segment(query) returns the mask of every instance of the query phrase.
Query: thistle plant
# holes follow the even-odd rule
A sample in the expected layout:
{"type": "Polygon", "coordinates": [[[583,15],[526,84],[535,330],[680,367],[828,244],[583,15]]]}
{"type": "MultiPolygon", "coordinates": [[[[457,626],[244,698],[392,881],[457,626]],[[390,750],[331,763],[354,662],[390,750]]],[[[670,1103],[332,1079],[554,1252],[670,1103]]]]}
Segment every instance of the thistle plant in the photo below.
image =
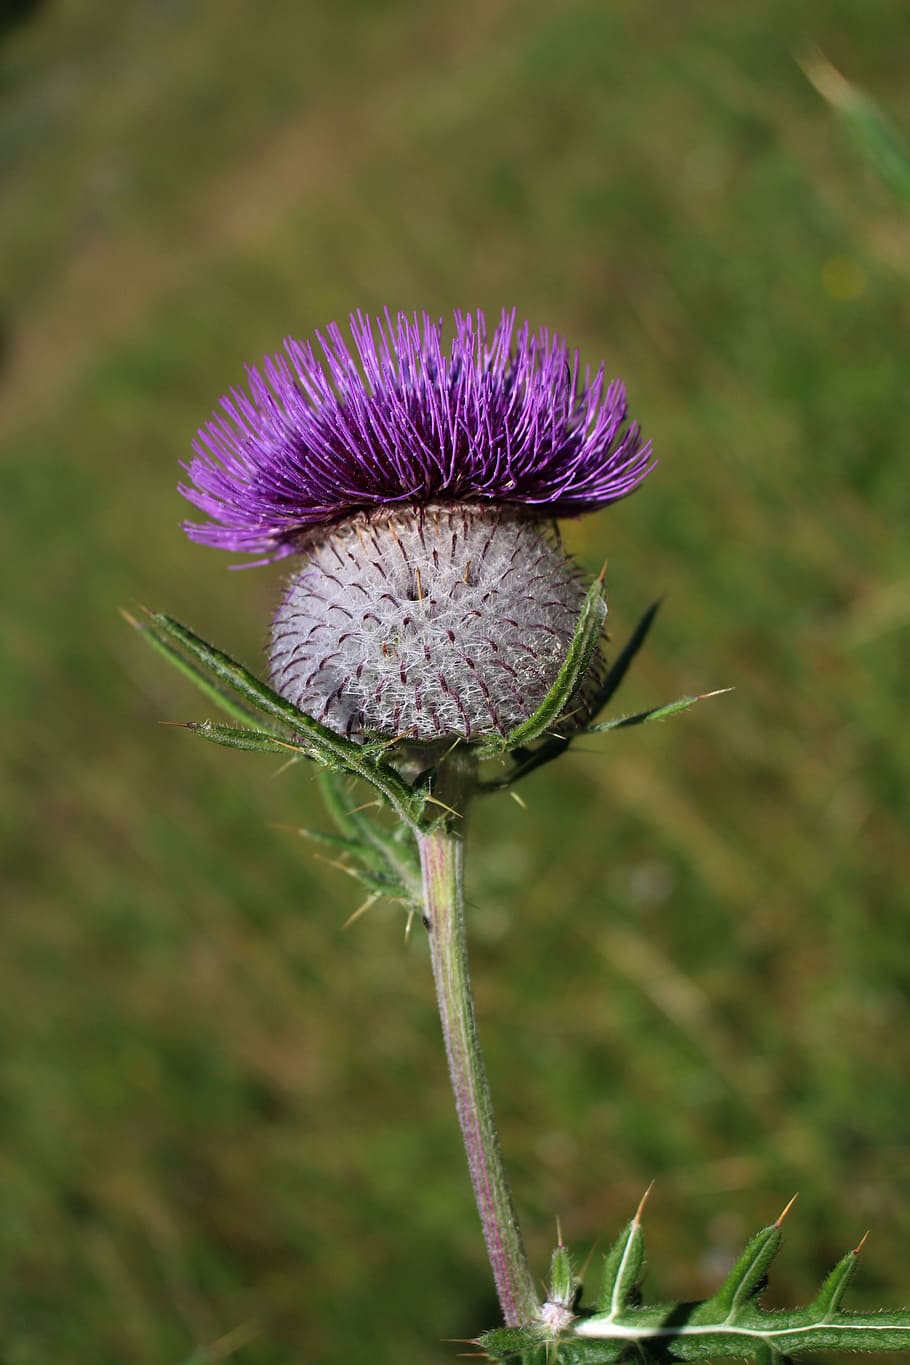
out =
{"type": "Polygon", "coordinates": [[[543,1300],[528,1262],[503,1162],[470,991],[463,884],[464,852],[472,802],[514,786],[584,736],[676,714],[703,698],[685,697],[647,712],[602,718],[654,621],[652,608],[613,658],[604,653],[605,575],[589,576],[564,549],[556,521],[610,505],[635,490],[655,465],[650,445],[628,416],[623,384],[584,369],[562,339],[504,315],[491,333],[480,314],[455,314],[453,340],[444,346],[442,326],[425,317],[351,317],[349,342],[334,324],[312,344],[291,341],[221,400],[220,410],[199,432],[181,491],[206,519],[185,524],[192,540],[264,561],[289,558],[292,570],[271,626],[268,685],[167,614],[150,613],[135,625],[227,718],[188,722],[185,728],[216,744],[309,760],[317,764],[334,831],[310,833],[333,847],[374,898],[387,896],[421,919],[428,936],[444,1043],[473,1188],[504,1324],[477,1339],[489,1360],[593,1364],[626,1358],[697,1360],[732,1355],[763,1361],[817,1349],[894,1350],[910,1348],[910,1313],[849,1314],[839,1306],[857,1257],[850,1251],[807,1309],[769,1313],[759,1304],[768,1269],[780,1243],[782,1217],[752,1240],[721,1289],[703,1304],[643,1305],[639,1286],[643,1257],[640,1209],[605,1258],[601,1289],[588,1307],[568,1249],[557,1246],[543,1300]]]}

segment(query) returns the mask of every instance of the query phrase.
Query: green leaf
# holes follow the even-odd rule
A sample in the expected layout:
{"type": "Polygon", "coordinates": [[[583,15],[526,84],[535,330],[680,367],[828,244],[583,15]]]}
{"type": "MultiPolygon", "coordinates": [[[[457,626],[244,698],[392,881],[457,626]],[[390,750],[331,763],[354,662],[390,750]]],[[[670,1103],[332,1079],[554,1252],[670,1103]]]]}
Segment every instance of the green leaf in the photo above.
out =
{"type": "Polygon", "coordinates": [[[320,783],[324,800],[329,813],[341,832],[350,839],[359,842],[361,838],[360,827],[350,790],[350,783],[332,767],[320,773],[320,783]]]}
{"type": "Polygon", "coordinates": [[[315,757],[308,746],[279,738],[272,733],[237,727],[216,724],[210,721],[196,722],[166,723],[174,724],[212,742],[225,747],[260,752],[280,753],[286,755],[295,753],[308,757],[315,757]]]}
{"type": "Polygon", "coordinates": [[[547,1298],[548,1303],[568,1308],[574,1307],[581,1287],[581,1282],[576,1273],[572,1255],[563,1244],[561,1238],[552,1255],[551,1261],[549,1287],[547,1298]]]}
{"type": "Polygon", "coordinates": [[[170,663],[208,698],[234,720],[243,725],[254,726],[261,722],[255,711],[246,707],[229,691],[222,687],[200,668],[149,627],[126,612],[121,612],[125,620],[135,629],[150,646],[170,663]]]}
{"type": "Polygon", "coordinates": [[[200,672],[215,680],[210,686],[233,691],[240,696],[247,707],[255,709],[287,729],[295,736],[305,736],[310,757],[359,777],[371,784],[392,807],[400,819],[413,826],[419,822],[425,798],[422,794],[413,792],[391,766],[381,760],[388,748],[387,744],[359,745],[340,736],[298,710],[229,656],[203,640],[185,626],[163,613],[149,613],[150,626],[146,629],[179,646],[200,666],[200,672]]]}
{"type": "Polygon", "coordinates": [[[660,599],[651,604],[637,624],[633,633],[609,669],[591,704],[591,715],[597,715],[612,698],[621,685],[634,659],[646,640],[661,605],[660,599]]]}
{"type": "Polygon", "coordinates": [[[768,1272],[782,1242],[781,1219],[762,1230],[752,1238],[722,1285],[713,1296],[695,1309],[690,1320],[719,1321],[736,1321],[744,1308],[757,1299],[766,1287],[768,1272]]]}
{"type": "Polygon", "coordinates": [[[598,1311],[613,1318],[637,1303],[637,1288],[642,1273],[644,1261],[644,1243],[639,1210],[605,1256],[603,1278],[596,1305],[598,1311]]]}
{"type": "Polygon", "coordinates": [[[727,693],[734,689],[725,688],[693,696],[684,697],[670,703],[636,714],[615,718],[605,722],[600,722],[587,726],[583,732],[587,734],[599,733],[636,726],[654,721],[666,719],[690,708],[699,702],[727,693]]]}
{"type": "Polygon", "coordinates": [[[480,757],[491,756],[525,746],[542,735],[565,713],[589,667],[600,642],[606,610],[602,587],[602,579],[598,578],[591,586],[583,603],[567,653],[553,686],[533,715],[503,738],[490,741],[479,749],[480,757]]]}
{"type": "Polygon", "coordinates": [[[344,784],[336,771],[328,770],[321,774],[323,791],[329,811],[344,834],[360,846],[362,859],[380,870],[401,887],[401,898],[420,904],[422,900],[422,885],[418,850],[410,827],[399,823],[390,826],[372,818],[368,808],[351,806],[351,801],[344,784]]]}
{"type": "Polygon", "coordinates": [[[157,629],[183,647],[225,686],[234,690],[251,706],[296,732],[306,734],[313,742],[322,746],[331,756],[356,757],[358,746],[336,734],[300,711],[226,654],[209,644],[179,622],[162,613],[152,613],[150,619],[157,629]]]}
{"type": "Polygon", "coordinates": [[[816,1318],[829,1318],[838,1310],[847,1287],[854,1274],[863,1242],[859,1246],[847,1253],[827,1276],[817,1297],[806,1311],[816,1318]]]}
{"type": "Polygon", "coordinates": [[[718,1291],[704,1302],[638,1305],[636,1291],[644,1256],[640,1218],[637,1214],[605,1258],[605,1276],[596,1311],[577,1315],[566,1327],[560,1319],[544,1317],[530,1326],[490,1332],[478,1340],[490,1361],[513,1365],[609,1365],[629,1359],[661,1365],[669,1361],[707,1361],[734,1357],[770,1365],[805,1353],[822,1351],[893,1352],[910,1350],[910,1309],[857,1314],[843,1311],[839,1304],[854,1272],[860,1247],[846,1255],[828,1276],[815,1300],[807,1307],[790,1310],[765,1310],[760,1302],[770,1268],[782,1241],[782,1217],[753,1237],[718,1291]],[[557,1331],[550,1324],[559,1320],[557,1331]]]}
{"type": "MultiPolygon", "coordinates": [[[[534,748],[518,748],[512,751],[514,766],[506,773],[481,784],[481,791],[490,792],[506,789],[532,772],[557,758],[568,749],[572,741],[586,732],[585,728],[571,730],[564,736],[549,736],[534,748]]],[[[648,635],[661,603],[655,602],[648,608],[607,674],[590,705],[591,716],[597,715],[618,690],[631,664],[648,635]]]]}

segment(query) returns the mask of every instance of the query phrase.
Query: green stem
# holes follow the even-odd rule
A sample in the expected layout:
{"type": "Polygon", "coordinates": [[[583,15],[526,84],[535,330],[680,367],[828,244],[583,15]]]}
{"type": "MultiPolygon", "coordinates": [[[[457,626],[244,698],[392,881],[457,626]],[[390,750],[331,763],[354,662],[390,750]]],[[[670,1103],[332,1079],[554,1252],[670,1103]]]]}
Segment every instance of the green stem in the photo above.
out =
{"type": "Polygon", "coordinates": [[[499,1299],[507,1326],[529,1325],[539,1317],[540,1304],[527,1261],[509,1185],[505,1174],[486,1072],[478,1038],[469,977],[463,898],[463,840],[442,825],[419,836],[425,915],[440,1014],[451,1079],[473,1187],[499,1299]]]}

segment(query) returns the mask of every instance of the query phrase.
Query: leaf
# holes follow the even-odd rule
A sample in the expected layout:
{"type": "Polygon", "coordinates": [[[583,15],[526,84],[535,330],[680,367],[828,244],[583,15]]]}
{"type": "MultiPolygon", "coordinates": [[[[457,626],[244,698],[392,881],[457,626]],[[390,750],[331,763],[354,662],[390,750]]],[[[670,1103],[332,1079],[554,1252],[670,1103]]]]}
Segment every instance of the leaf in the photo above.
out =
{"type": "Polygon", "coordinates": [[[706,1322],[733,1321],[750,1302],[755,1302],[766,1287],[768,1272],[782,1242],[781,1219],[776,1223],[760,1231],[748,1244],[719,1290],[710,1298],[693,1310],[692,1319],[703,1318],[706,1322]]]}
{"type": "MultiPolygon", "coordinates": [[[[535,748],[527,749],[520,747],[513,750],[514,767],[503,775],[481,784],[481,791],[489,792],[506,789],[532,772],[557,758],[568,749],[573,740],[587,732],[585,728],[569,730],[565,736],[549,736],[535,748]]],[[[607,674],[589,706],[591,715],[597,715],[618,690],[632,662],[645,641],[661,604],[656,601],[648,608],[607,674]]],[[[606,728],[617,728],[614,724],[606,728]]]]}
{"type": "Polygon", "coordinates": [[[781,1245],[783,1216],[753,1237],[719,1290],[705,1302],[638,1305],[636,1289],[644,1254],[639,1215],[635,1216],[605,1258],[605,1275],[596,1311],[577,1315],[569,1325],[554,1332],[546,1319],[524,1328],[505,1329],[485,1334],[478,1341],[490,1361],[521,1365],[610,1365],[627,1359],[664,1365],[669,1361],[706,1361],[735,1357],[770,1365],[804,1353],[822,1351],[893,1352],[910,1350],[910,1309],[856,1314],[839,1307],[856,1265],[859,1248],[847,1254],[828,1275],[816,1299],[807,1307],[790,1310],[765,1310],[759,1303],[771,1265],[781,1245]]]}
{"type": "Polygon", "coordinates": [[[323,792],[329,811],[344,834],[361,848],[360,858],[372,867],[378,868],[401,888],[401,898],[419,905],[422,901],[422,886],[419,855],[410,827],[399,823],[390,827],[372,818],[365,807],[351,807],[350,799],[336,771],[327,770],[321,775],[323,792]]]}
{"type": "Polygon", "coordinates": [[[162,613],[151,613],[150,618],[154,626],[166,636],[174,640],[184,648],[224,685],[238,693],[249,705],[298,733],[304,733],[333,756],[356,756],[357,746],[339,736],[299,710],[268,687],[241,665],[172,618],[162,613]]]}
{"type": "Polygon", "coordinates": [[[828,1275],[815,1301],[806,1311],[818,1317],[828,1318],[838,1310],[847,1287],[854,1274],[860,1253],[865,1237],[858,1247],[847,1253],[828,1275]]]}
{"type": "Polygon", "coordinates": [[[562,1243],[561,1238],[552,1255],[547,1303],[562,1307],[573,1308],[577,1300],[581,1287],[581,1282],[576,1273],[572,1255],[562,1243]]]}
{"type": "Polygon", "coordinates": [[[601,577],[592,584],[584,600],[567,653],[553,686],[533,715],[503,738],[493,739],[479,749],[480,757],[491,756],[521,747],[540,737],[565,713],[590,665],[595,651],[600,642],[606,610],[601,577]]]}
{"type": "Polygon", "coordinates": [[[608,671],[591,704],[591,715],[598,714],[618,690],[637,654],[646,640],[661,605],[659,600],[651,604],[639,621],[631,636],[608,671]]]}
{"type": "Polygon", "coordinates": [[[644,1261],[644,1241],[641,1224],[643,1200],[635,1216],[605,1256],[603,1279],[596,1306],[598,1311],[613,1318],[631,1306],[637,1304],[637,1288],[642,1273],[644,1261]]]}
{"type": "Polygon", "coordinates": [[[149,645],[195,685],[206,697],[217,705],[234,720],[248,726],[261,723],[257,713],[243,705],[227,690],[218,685],[210,676],[146,625],[125,611],[121,613],[129,624],[140,633],[149,645]]]}
{"type": "MultiPolygon", "coordinates": [[[[189,673],[187,668],[181,668],[196,680],[196,675],[204,677],[213,694],[219,696],[225,688],[239,695],[246,707],[262,712],[273,722],[277,722],[295,736],[305,736],[307,744],[298,746],[322,762],[357,776],[371,784],[392,807],[400,819],[414,827],[418,824],[425,800],[423,793],[413,792],[393,768],[382,760],[388,744],[359,745],[336,734],[286,701],[241,665],[172,618],[162,613],[149,613],[150,626],[145,628],[162,645],[172,641],[186,651],[199,666],[189,673]]],[[[177,650],[160,650],[179,667],[183,657],[177,650]]]]}
{"type": "Polygon", "coordinates": [[[210,721],[196,722],[164,723],[177,725],[214,743],[227,747],[251,751],[288,754],[295,752],[308,757],[315,757],[309,747],[291,740],[280,739],[273,733],[217,724],[210,721]]]}
{"type": "Polygon", "coordinates": [[[666,719],[690,708],[699,702],[730,692],[733,688],[725,688],[698,695],[685,697],[670,703],[639,713],[602,722],[587,726],[583,732],[587,734],[600,733],[608,731],[636,726],[654,721],[666,719]]]}

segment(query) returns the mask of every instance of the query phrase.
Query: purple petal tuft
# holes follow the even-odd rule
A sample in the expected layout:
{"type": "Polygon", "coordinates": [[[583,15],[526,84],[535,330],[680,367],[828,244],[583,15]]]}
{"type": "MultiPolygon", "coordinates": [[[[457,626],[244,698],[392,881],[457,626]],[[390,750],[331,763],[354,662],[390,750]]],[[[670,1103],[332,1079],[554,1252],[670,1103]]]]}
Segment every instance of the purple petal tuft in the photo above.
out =
{"type": "Polygon", "coordinates": [[[231,551],[257,554],[270,561],[294,553],[306,529],[335,521],[357,510],[385,504],[435,502],[521,504],[545,517],[572,515],[602,507],[630,493],[653,467],[650,443],[643,443],[637,424],[626,424],[626,393],[620,380],[606,384],[602,366],[592,378],[562,339],[544,329],[532,334],[526,322],[516,331],[514,313],[504,313],[490,338],[483,314],[455,314],[455,334],[447,353],[443,351],[442,328],[425,314],[375,320],[358,312],[349,319],[354,352],[336,323],[316,335],[318,346],[287,339],[284,352],[247,369],[249,390],[233,389],[198,434],[181,493],[211,520],[184,525],[191,539],[231,551]]]}

